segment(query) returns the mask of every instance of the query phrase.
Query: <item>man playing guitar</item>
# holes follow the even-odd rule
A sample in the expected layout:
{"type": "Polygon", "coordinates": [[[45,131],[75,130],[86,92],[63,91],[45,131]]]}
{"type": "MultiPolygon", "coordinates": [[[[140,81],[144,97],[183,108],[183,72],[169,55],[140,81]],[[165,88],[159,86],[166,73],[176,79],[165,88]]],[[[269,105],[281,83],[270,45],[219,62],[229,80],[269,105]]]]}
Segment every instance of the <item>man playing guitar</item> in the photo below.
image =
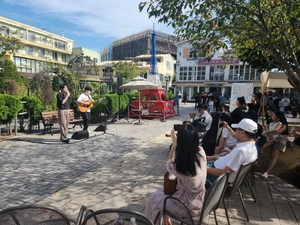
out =
{"type": "Polygon", "coordinates": [[[84,126],[83,130],[87,130],[90,123],[91,117],[91,107],[95,101],[92,98],[90,94],[91,94],[92,88],[88,86],[86,86],[83,93],[78,97],[77,102],[78,105],[83,119],[84,126]]]}

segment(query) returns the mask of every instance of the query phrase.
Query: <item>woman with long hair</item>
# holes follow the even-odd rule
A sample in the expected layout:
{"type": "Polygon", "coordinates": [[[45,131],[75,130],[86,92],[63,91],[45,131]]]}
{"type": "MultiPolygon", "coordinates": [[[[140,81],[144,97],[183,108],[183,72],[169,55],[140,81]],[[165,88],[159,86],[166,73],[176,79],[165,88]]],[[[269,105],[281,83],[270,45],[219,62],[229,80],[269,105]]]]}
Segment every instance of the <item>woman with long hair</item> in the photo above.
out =
{"type": "Polygon", "coordinates": [[[247,108],[246,107],[246,101],[244,96],[240,97],[238,97],[236,101],[237,108],[236,108],[230,113],[231,121],[232,124],[238,124],[244,117],[243,115],[247,108]]]}
{"type": "MultiPolygon", "coordinates": [[[[180,126],[177,135],[173,128],[171,132],[172,146],[168,158],[166,166],[169,173],[177,177],[177,184],[176,191],[172,196],[177,198],[184,202],[192,213],[192,216],[196,216],[201,212],[204,199],[207,168],[206,156],[202,147],[199,147],[198,131],[190,124],[185,124],[180,126]]],[[[147,199],[145,212],[146,216],[154,221],[157,214],[163,207],[164,198],[168,196],[165,195],[163,189],[161,189],[151,194],[147,199]]],[[[168,210],[181,217],[188,217],[187,211],[183,209],[182,206],[171,200],[167,205],[168,210]]],[[[170,225],[171,223],[170,218],[166,215],[164,215],[164,225],[170,225]]]]}

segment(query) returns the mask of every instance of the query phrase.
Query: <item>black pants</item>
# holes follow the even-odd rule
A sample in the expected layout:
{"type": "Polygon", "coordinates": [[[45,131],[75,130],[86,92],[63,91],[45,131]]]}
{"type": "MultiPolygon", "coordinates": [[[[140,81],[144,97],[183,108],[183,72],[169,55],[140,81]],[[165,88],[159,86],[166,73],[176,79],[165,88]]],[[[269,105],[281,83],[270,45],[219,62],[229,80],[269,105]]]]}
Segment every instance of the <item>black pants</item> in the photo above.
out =
{"type": "Polygon", "coordinates": [[[91,112],[85,112],[80,114],[82,114],[82,115],[84,127],[83,130],[87,130],[89,126],[91,118],[91,112]]]}

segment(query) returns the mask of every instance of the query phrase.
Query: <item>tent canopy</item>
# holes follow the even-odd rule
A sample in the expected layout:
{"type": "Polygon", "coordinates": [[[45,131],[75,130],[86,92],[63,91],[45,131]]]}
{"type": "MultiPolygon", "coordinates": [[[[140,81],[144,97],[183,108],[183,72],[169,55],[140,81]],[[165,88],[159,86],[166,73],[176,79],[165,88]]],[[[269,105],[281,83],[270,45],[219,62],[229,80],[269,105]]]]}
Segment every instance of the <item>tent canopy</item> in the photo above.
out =
{"type": "Polygon", "coordinates": [[[295,87],[291,86],[287,79],[288,79],[287,75],[283,72],[270,72],[269,80],[268,80],[267,84],[267,88],[293,88],[295,87]]]}

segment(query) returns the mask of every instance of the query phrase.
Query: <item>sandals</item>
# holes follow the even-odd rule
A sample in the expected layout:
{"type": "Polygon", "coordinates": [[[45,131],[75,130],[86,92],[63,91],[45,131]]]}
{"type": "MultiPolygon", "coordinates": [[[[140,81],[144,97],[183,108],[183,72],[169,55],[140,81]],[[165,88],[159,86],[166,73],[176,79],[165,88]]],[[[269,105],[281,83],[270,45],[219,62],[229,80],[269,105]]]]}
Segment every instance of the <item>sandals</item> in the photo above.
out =
{"type": "Polygon", "coordinates": [[[269,175],[267,174],[269,173],[263,172],[265,173],[261,174],[261,178],[266,179],[267,179],[269,175]]]}

